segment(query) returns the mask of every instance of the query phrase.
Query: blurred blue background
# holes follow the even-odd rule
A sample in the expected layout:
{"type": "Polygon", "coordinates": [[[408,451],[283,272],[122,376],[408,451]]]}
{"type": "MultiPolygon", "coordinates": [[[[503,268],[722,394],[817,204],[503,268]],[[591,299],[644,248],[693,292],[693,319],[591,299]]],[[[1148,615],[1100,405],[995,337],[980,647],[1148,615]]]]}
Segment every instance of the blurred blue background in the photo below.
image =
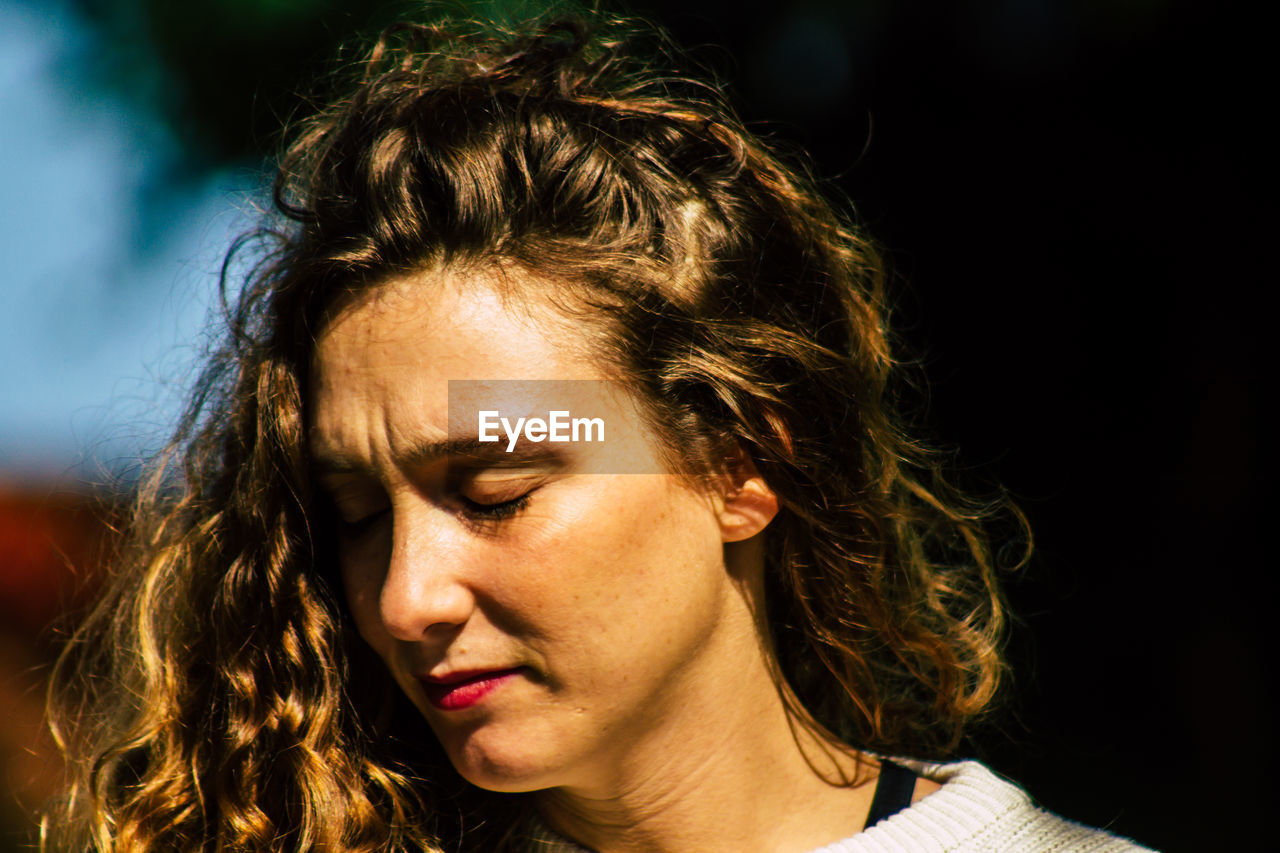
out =
{"type": "MultiPolygon", "coordinates": [[[[894,263],[903,343],[921,356],[930,387],[921,413],[970,469],[1011,488],[1037,530],[1038,558],[1009,588],[1021,623],[1011,646],[1018,695],[1010,714],[968,746],[1059,811],[1167,850],[1264,849],[1266,808],[1276,799],[1272,622],[1276,589],[1262,486],[1272,455],[1261,414],[1275,229],[1274,49],[1253,3],[1199,0],[637,0],[626,8],[658,20],[726,78],[746,117],[779,140],[811,151],[818,172],[851,199],[894,263]]],[[[207,339],[221,257],[233,236],[251,226],[277,131],[306,94],[324,97],[324,72],[341,44],[374,31],[412,4],[300,0],[0,0],[0,661],[0,716],[12,722],[0,740],[0,851],[17,848],[33,803],[55,786],[56,765],[39,739],[39,690],[50,647],[47,623],[78,586],[60,553],[91,578],[104,525],[137,460],[163,443],[207,339]]],[[[490,0],[466,5],[484,14],[518,15],[541,4],[490,0]]]]}
{"type": "Polygon", "coordinates": [[[159,446],[173,423],[201,340],[221,258],[231,234],[246,227],[243,212],[256,188],[257,171],[236,162],[216,162],[193,151],[166,122],[159,106],[129,91],[106,34],[71,3],[48,1],[0,4],[0,256],[5,260],[0,285],[0,478],[26,481],[98,480],[159,446]]]}

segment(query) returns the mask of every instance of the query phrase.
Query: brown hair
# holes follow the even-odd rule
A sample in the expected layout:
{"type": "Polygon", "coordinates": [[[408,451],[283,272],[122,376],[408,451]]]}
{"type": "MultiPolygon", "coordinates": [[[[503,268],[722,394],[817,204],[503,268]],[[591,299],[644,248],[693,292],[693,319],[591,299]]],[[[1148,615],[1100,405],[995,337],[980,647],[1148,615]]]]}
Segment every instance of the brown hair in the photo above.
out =
{"type": "MultiPolygon", "coordinates": [[[[660,35],[599,15],[506,30],[471,24],[395,26],[376,44],[350,94],[299,127],[280,164],[275,193],[278,216],[261,235],[273,242],[231,311],[230,341],[202,378],[170,457],[182,459],[177,479],[163,461],[142,490],[131,549],[119,561],[117,582],[60,662],[57,688],[70,697],[60,730],[79,778],[55,824],[55,845],[106,850],[377,850],[478,844],[484,833],[463,833],[469,793],[438,748],[394,737],[395,725],[351,685],[350,657],[366,653],[352,639],[313,507],[304,430],[307,368],[318,330],[337,299],[426,266],[506,265],[557,283],[564,308],[606,318],[608,352],[687,471],[712,473],[729,446],[748,453],[783,506],[767,532],[770,623],[781,672],[812,722],[861,749],[929,757],[954,749],[967,722],[990,706],[1003,670],[999,647],[1005,617],[983,528],[988,510],[944,486],[936,456],[906,435],[894,416],[881,261],[870,242],[826,200],[806,169],[747,130],[717,90],[638,58],[671,55],[660,35]]],[[[490,812],[490,828],[503,836],[512,822],[490,812]]]]}

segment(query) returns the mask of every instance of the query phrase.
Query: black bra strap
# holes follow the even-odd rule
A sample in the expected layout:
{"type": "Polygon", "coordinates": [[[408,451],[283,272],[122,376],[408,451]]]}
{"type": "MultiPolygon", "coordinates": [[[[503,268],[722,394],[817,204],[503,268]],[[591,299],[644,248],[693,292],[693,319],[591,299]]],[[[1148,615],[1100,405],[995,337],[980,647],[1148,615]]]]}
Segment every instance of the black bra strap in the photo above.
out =
{"type": "Polygon", "coordinates": [[[877,823],[898,813],[910,805],[917,777],[910,769],[886,760],[881,760],[880,773],[865,827],[869,828],[877,823]]]}

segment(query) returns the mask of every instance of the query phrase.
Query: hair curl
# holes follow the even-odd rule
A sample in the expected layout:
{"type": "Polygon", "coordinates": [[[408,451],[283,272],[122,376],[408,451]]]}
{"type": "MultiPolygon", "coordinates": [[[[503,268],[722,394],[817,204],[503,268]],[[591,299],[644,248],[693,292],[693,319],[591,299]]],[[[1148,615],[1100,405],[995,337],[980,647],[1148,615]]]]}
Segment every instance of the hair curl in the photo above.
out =
{"type": "Polygon", "coordinates": [[[66,651],[57,672],[59,732],[78,778],[52,825],[57,849],[235,851],[432,849],[510,840],[515,819],[493,816],[474,832],[467,790],[438,748],[399,737],[367,690],[351,688],[357,654],[313,507],[305,437],[307,368],[317,334],[336,300],[425,266],[513,266],[556,284],[566,309],[604,318],[609,355],[686,471],[711,474],[729,446],[748,453],[783,507],[767,531],[770,624],[780,670],[806,719],[861,749],[936,757],[957,745],[964,725],[991,705],[1003,670],[999,647],[1005,618],[983,525],[992,511],[945,487],[937,456],[907,436],[895,418],[881,260],[868,240],[826,200],[807,170],[746,129],[716,88],[655,68],[638,57],[672,55],[661,36],[599,15],[510,30],[472,24],[400,25],[386,32],[366,58],[351,94],[299,126],[279,166],[268,250],[230,310],[230,339],[203,376],[171,451],[141,488],[130,547],[119,559],[115,585],[66,651]]]}

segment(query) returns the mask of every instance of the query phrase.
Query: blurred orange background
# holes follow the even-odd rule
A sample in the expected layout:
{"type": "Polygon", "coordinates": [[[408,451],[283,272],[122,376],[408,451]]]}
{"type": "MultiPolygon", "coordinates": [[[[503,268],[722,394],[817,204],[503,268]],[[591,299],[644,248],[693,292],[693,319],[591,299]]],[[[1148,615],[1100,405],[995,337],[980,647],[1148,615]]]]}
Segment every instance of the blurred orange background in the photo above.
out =
{"type": "Polygon", "coordinates": [[[0,482],[0,721],[0,830],[0,851],[20,850],[35,837],[37,809],[56,791],[62,777],[62,765],[55,746],[45,726],[45,687],[60,633],[69,629],[100,574],[100,569],[117,536],[115,501],[100,495],[0,482]]]}

